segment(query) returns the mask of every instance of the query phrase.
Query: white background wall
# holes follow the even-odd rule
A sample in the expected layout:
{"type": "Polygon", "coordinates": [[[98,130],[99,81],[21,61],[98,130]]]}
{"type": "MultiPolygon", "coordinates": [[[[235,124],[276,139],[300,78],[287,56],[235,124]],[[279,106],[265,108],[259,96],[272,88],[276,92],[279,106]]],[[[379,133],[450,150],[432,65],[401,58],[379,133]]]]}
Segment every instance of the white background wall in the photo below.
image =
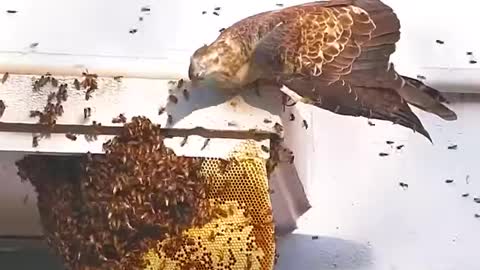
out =
{"type": "MultiPolygon", "coordinates": [[[[308,131],[301,130],[299,121],[290,124],[299,126],[299,133],[293,138],[301,144],[296,151],[296,163],[304,180],[313,208],[299,222],[297,233],[281,240],[279,269],[335,269],[401,270],[405,269],[448,270],[479,270],[478,245],[480,241],[480,220],[473,217],[475,213],[480,213],[480,205],[473,203],[472,196],[480,196],[480,170],[478,164],[480,129],[478,104],[455,104],[460,119],[454,123],[446,123],[425,114],[420,114],[435,141],[433,146],[420,136],[402,128],[377,122],[375,127],[368,126],[366,119],[352,119],[317,110],[304,116],[311,122],[308,131]],[[406,146],[401,151],[397,151],[384,143],[387,139],[406,146]],[[407,183],[410,187],[405,191],[397,184],[401,181],[407,183]],[[449,144],[459,144],[457,151],[446,149],[449,144]],[[381,150],[392,154],[387,157],[378,157],[381,150]],[[447,177],[455,180],[454,184],[445,184],[447,177]],[[470,197],[462,198],[460,194],[470,192],[470,197]],[[310,235],[319,235],[319,240],[312,240],[310,235]],[[469,174],[469,185],[465,180],[469,174]]],[[[155,59],[173,58],[187,65],[190,53],[197,47],[212,40],[220,29],[247,15],[263,10],[274,8],[277,1],[120,1],[2,0],[0,6],[0,23],[2,30],[0,37],[0,63],[3,65],[48,63],[52,65],[58,64],[64,56],[75,61],[65,61],[72,66],[99,66],[111,64],[114,59],[123,59],[124,66],[149,71],[157,69],[155,59]],[[150,5],[152,12],[142,23],[138,22],[139,10],[142,5],[150,5]],[[18,55],[33,42],[39,42],[38,54],[18,55]],[[214,16],[210,13],[215,6],[221,6],[220,16],[214,16]],[[19,14],[5,15],[4,9],[18,9],[19,14]],[[138,28],[139,32],[134,35],[127,34],[130,28],[138,28]],[[209,11],[208,15],[201,15],[202,10],[209,11]]],[[[393,58],[398,68],[407,75],[425,74],[428,82],[444,90],[461,90],[478,91],[479,70],[476,65],[467,64],[470,59],[464,52],[480,49],[480,37],[476,34],[477,11],[469,0],[445,1],[385,1],[394,7],[402,22],[402,39],[393,58]],[[435,44],[436,39],[445,40],[445,45],[435,44]]],[[[1,207],[1,224],[5,231],[37,233],[36,214],[33,197],[23,204],[24,195],[32,188],[17,181],[13,164],[18,157],[9,153],[0,155],[1,207]]]]}
{"type": "Polygon", "coordinates": [[[376,121],[376,126],[369,126],[366,119],[337,116],[328,112],[316,110],[312,113],[311,130],[298,133],[297,141],[304,145],[304,158],[297,163],[306,182],[307,191],[313,208],[300,219],[296,235],[289,236],[281,242],[281,269],[331,269],[366,269],[377,270],[424,269],[431,270],[480,269],[477,246],[480,240],[480,219],[474,217],[475,212],[480,214],[480,204],[473,203],[473,197],[480,197],[480,173],[478,153],[480,149],[479,103],[459,103],[451,106],[459,114],[459,121],[452,123],[446,123],[435,117],[420,112],[421,117],[433,137],[434,146],[420,135],[406,129],[383,122],[376,121]],[[458,150],[447,150],[450,144],[458,144],[458,150]],[[407,183],[410,187],[405,190],[399,186],[399,182],[407,183]],[[386,144],[386,140],[394,141],[394,148],[386,144]],[[380,152],[390,153],[388,157],[379,157],[380,152]],[[406,145],[402,150],[396,150],[395,145],[406,145]],[[446,184],[445,179],[455,179],[453,184],[446,184]],[[312,240],[310,235],[318,235],[320,240],[312,240]],[[468,198],[461,197],[462,193],[470,193],[468,198]]]}

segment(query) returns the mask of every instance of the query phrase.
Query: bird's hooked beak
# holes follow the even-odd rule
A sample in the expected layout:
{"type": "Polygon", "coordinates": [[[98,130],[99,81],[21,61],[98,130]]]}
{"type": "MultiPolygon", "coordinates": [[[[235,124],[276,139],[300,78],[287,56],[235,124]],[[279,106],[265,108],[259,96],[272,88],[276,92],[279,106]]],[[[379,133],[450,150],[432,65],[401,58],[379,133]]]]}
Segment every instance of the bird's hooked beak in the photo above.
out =
{"type": "Polygon", "coordinates": [[[193,65],[194,64],[190,64],[188,74],[190,80],[193,81],[199,81],[204,79],[205,77],[205,72],[200,72],[196,71],[193,65]]]}

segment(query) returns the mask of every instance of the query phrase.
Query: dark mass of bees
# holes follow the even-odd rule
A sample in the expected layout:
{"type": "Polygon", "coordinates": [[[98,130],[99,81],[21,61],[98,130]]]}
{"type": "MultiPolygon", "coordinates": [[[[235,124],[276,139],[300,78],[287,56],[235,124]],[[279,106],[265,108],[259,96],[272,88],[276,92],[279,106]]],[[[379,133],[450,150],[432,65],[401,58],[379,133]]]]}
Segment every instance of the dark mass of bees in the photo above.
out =
{"type": "Polygon", "coordinates": [[[47,73],[34,81],[32,86],[34,91],[37,91],[48,83],[50,83],[54,87],[58,87],[58,90],[49,94],[47,98],[47,103],[43,109],[44,110],[34,110],[30,111],[30,117],[34,118],[38,118],[38,123],[46,127],[43,132],[39,135],[33,135],[32,147],[38,147],[38,140],[43,137],[50,137],[51,130],[55,125],[58,117],[63,116],[64,110],[62,103],[67,101],[68,97],[67,84],[59,84],[57,80],[51,74],[47,73]]]}
{"type": "Polygon", "coordinates": [[[38,205],[48,242],[64,260],[69,269],[142,269],[143,263],[139,261],[142,253],[146,252],[150,242],[180,235],[185,229],[206,224],[214,214],[212,205],[207,199],[207,180],[198,173],[202,159],[177,156],[169,149],[164,146],[160,127],[153,124],[147,119],[142,117],[134,117],[131,122],[125,125],[121,134],[104,144],[105,155],[86,155],[82,157],[54,157],[31,155],[17,161],[18,173],[22,180],[29,180],[35,187],[38,194],[38,205]]]}

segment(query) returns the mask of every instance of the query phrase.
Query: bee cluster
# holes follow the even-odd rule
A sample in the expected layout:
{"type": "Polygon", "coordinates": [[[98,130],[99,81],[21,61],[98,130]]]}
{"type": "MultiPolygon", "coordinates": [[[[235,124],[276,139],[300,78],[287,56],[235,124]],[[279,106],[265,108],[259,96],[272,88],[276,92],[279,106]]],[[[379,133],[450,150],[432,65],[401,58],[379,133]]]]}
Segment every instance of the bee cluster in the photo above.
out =
{"type": "Polygon", "coordinates": [[[201,159],[177,156],[169,149],[164,146],[160,127],[153,124],[145,117],[134,117],[131,122],[126,124],[121,134],[104,144],[105,155],[87,155],[83,157],[67,157],[27,156],[16,163],[19,170],[18,174],[24,180],[29,179],[38,192],[38,205],[46,235],[50,246],[54,247],[70,269],[142,269],[144,263],[139,255],[146,252],[152,241],[175,237],[179,235],[186,229],[203,225],[210,221],[216,212],[208,199],[207,180],[198,173],[203,160],[201,159]]]}
{"type": "Polygon", "coordinates": [[[50,83],[54,87],[58,87],[58,90],[49,94],[47,98],[47,103],[42,111],[38,110],[34,110],[30,111],[30,117],[34,118],[35,117],[39,117],[38,123],[48,128],[40,135],[34,135],[32,145],[34,147],[38,146],[38,140],[42,137],[50,137],[50,131],[55,125],[58,117],[63,115],[64,109],[62,103],[63,102],[67,101],[68,95],[67,89],[68,87],[67,83],[59,84],[58,80],[51,75],[52,74],[47,73],[46,75],[42,75],[40,78],[35,80],[33,84],[33,90],[38,91],[48,83],[50,83]]]}

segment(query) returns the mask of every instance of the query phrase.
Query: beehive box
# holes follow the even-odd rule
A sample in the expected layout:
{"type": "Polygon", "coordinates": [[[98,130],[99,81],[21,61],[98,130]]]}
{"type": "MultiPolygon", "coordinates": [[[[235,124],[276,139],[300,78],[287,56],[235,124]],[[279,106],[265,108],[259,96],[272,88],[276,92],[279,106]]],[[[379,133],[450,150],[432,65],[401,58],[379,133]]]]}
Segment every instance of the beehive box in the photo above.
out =
{"type": "MultiPolygon", "coordinates": [[[[8,152],[13,150],[33,154],[18,165],[27,169],[33,162],[35,169],[30,170],[30,180],[36,188],[42,224],[49,243],[72,269],[103,269],[107,266],[111,269],[197,269],[272,269],[275,255],[274,227],[267,170],[267,161],[270,155],[270,133],[281,133],[281,119],[267,110],[279,111],[279,96],[266,97],[271,103],[255,105],[263,110],[247,104],[245,100],[260,102],[254,91],[244,97],[234,97],[226,102],[218,97],[214,98],[226,118],[220,119],[200,98],[206,94],[188,88],[188,82],[179,87],[178,82],[150,80],[98,78],[98,89],[86,100],[87,89],[75,86],[75,78],[80,82],[86,78],[56,77],[56,87],[51,81],[36,90],[33,86],[43,75],[18,75],[12,74],[1,88],[6,107],[0,126],[1,147],[8,152]],[[153,125],[162,136],[162,143],[173,149],[166,152],[174,159],[181,159],[193,166],[184,168],[188,174],[197,174],[205,181],[203,205],[212,204],[209,215],[192,223],[194,227],[173,223],[168,228],[177,228],[153,237],[141,237],[133,241],[123,226],[110,219],[115,218],[113,199],[103,194],[115,195],[121,187],[112,185],[115,181],[108,177],[107,187],[96,183],[96,190],[88,192],[86,171],[80,167],[87,151],[93,154],[104,153],[102,147],[106,140],[122,134],[122,123],[111,123],[120,112],[127,118],[137,115],[146,115],[154,123],[164,124],[168,129],[153,125]],[[63,114],[58,116],[54,127],[44,132],[45,127],[29,116],[31,110],[42,109],[50,94],[60,88],[67,84],[68,97],[62,102],[63,114]],[[41,136],[43,132],[49,134],[38,141],[38,145],[32,145],[32,136],[41,136]],[[83,112],[87,106],[94,112],[91,117],[84,117],[83,112]],[[126,247],[119,244],[127,239],[136,245],[126,247]],[[139,96],[136,88],[143,83],[145,91],[139,96]],[[111,250],[112,246],[123,250],[117,254],[111,250]],[[202,111],[200,116],[195,118],[196,109],[202,111]],[[100,127],[93,125],[93,121],[104,124],[100,127]],[[175,95],[177,100],[172,103],[170,95],[175,95]],[[86,243],[98,245],[94,250],[86,243]],[[165,112],[159,115],[159,108],[165,108],[165,112]],[[101,211],[99,205],[112,211],[101,211]],[[169,121],[169,114],[178,121],[169,121]],[[185,88],[189,94],[188,98],[184,93],[185,88]],[[95,131],[94,137],[87,133],[95,131]],[[72,140],[73,133],[78,139],[72,140]]],[[[168,197],[158,188],[154,192],[145,187],[142,182],[135,193],[150,199],[137,199],[153,205],[162,199],[164,205],[185,200],[187,195],[168,197]]],[[[120,219],[129,230],[136,230],[144,213],[130,213],[142,209],[126,205],[129,215],[120,219]]],[[[126,155],[124,162],[134,160],[136,155],[126,155]]],[[[137,139],[130,142],[135,146],[140,143],[137,139]]],[[[158,208],[152,208],[152,213],[160,213],[158,208]]],[[[136,201],[135,197],[129,197],[128,202],[136,201]]],[[[163,172],[175,169],[168,167],[163,172]]]]}
{"type": "MultiPolygon", "coordinates": [[[[260,150],[251,142],[244,143],[227,159],[177,157],[169,148],[164,148],[161,141],[150,142],[144,141],[140,144],[130,144],[141,137],[127,138],[120,136],[119,140],[114,140],[106,150],[106,157],[98,156],[87,158],[86,167],[80,167],[82,157],[28,156],[17,163],[22,177],[30,180],[37,190],[40,214],[48,242],[72,269],[172,269],[272,269],[275,253],[274,228],[270,199],[265,159],[259,157],[260,150]]],[[[130,126],[140,127],[148,122],[140,122],[137,117],[130,126]]]]}

